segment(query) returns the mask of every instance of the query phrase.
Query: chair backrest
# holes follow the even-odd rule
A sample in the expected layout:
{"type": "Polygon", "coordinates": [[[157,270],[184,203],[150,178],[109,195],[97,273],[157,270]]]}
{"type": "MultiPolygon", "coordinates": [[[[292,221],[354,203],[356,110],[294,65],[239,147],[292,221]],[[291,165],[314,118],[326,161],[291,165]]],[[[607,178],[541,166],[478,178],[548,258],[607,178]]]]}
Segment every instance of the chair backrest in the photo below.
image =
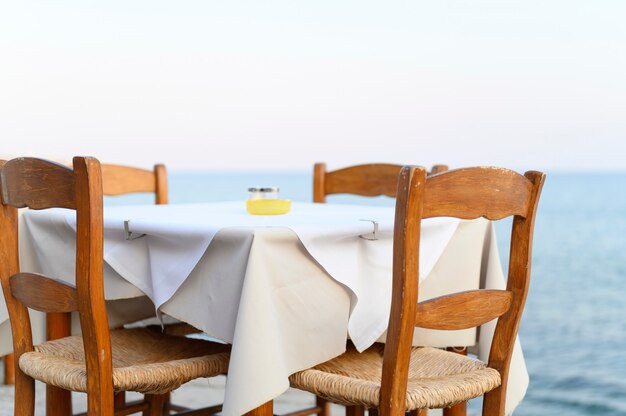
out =
{"type": "MultiPolygon", "coordinates": [[[[413,331],[416,326],[429,329],[452,330],[471,328],[498,318],[487,365],[500,371],[503,385],[484,396],[483,415],[503,415],[510,360],[529,285],[532,239],[536,209],[545,177],[543,173],[531,171],[522,175],[507,169],[478,167],[453,170],[428,177],[424,168],[406,166],[402,168],[398,181],[394,238],[393,279],[392,304],[384,356],[381,406],[386,406],[391,402],[404,404],[413,331]],[[421,219],[443,216],[471,219],[482,217],[492,220],[513,216],[508,280],[506,290],[477,290],[453,294],[418,303],[418,289],[419,251],[421,219]]],[[[381,409],[381,414],[389,414],[388,410],[381,409]]]]}
{"type": "Polygon", "coordinates": [[[167,174],[165,165],[157,163],[152,171],[133,167],[111,164],[102,164],[103,192],[104,195],[111,196],[133,193],[155,193],[155,200],[156,204],[168,204],[167,174]]]}
{"type": "MultiPolygon", "coordinates": [[[[87,157],[74,157],[73,169],[45,160],[30,158],[19,158],[8,161],[0,168],[0,186],[2,196],[0,206],[0,279],[10,318],[16,361],[24,353],[33,351],[32,336],[28,308],[48,313],[64,313],[79,311],[88,376],[89,412],[93,411],[93,392],[99,393],[105,402],[111,401],[113,396],[111,348],[109,329],[104,300],[103,273],[102,182],[100,163],[96,159],[87,157]],[[76,287],[44,276],[31,273],[20,273],[18,257],[18,232],[17,209],[24,207],[38,210],[57,207],[75,210],[77,219],[76,256],[76,287]]],[[[32,389],[32,381],[17,368],[16,383],[20,383],[27,389],[32,389]]]]}
{"type": "MultiPolygon", "coordinates": [[[[347,167],[333,171],[326,171],[326,163],[318,163],[314,164],[313,195],[314,202],[322,203],[326,201],[326,196],[332,194],[352,194],[364,196],[376,196],[385,195],[391,197],[395,197],[396,195],[398,176],[402,166],[397,164],[368,164],[356,165],[347,167]]],[[[431,170],[431,174],[435,174],[448,170],[448,165],[434,165],[431,170]]]]}

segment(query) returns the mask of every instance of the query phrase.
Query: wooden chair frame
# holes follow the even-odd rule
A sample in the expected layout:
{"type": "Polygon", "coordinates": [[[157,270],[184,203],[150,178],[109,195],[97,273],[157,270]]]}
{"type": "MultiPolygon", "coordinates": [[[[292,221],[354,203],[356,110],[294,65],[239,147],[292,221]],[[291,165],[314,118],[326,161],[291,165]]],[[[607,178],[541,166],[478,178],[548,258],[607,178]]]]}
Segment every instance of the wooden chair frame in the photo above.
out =
{"type": "MultiPolygon", "coordinates": [[[[7,261],[0,262],[0,277],[12,328],[15,359],[18,363],[21,355],[34,350],[28,308],[48,313],[68,313],[77,310],[80,317],[88,376],[88,413],[94,415],[113,414],[112,356],[108,322],[104,302],[102,247],[103,241],[102,218],[102,181],[99,161],[92,158],[75,157],[73,161],[74,170],[55,163],[31,158],[14,159],[5,163],[0,172],[2,199],[0,210],[0,257],[7,261]],[[57,207],[76,210],[77,222],[76,274],[76,288],[40,275],[19,272],[18,245],[17,208],[43,209],[57,207]]],[[[16,366],[15,393],[15,415],[34,415],[34,380],[25,374],[16,366]]]]}
{"type": "MultiPolygon", "coordinates": [[[[327,194],[351,194],[369,197],[381,196],[396,197],[398,182],[398,177],[403,165],[378,163],[354,165],[329,172],[325,163],[316,163],[314,167],[313,182],[313,200],[317,203],[325,203],[327,194]]],[[[362,416],[366,410],[361,406],[346,406],[346,412],[348,416],[362,416]]],[[[458,404],[455,413],[446,409],[446,416],[463,416],[465,412],[465,404],[458,404]]],[[[448,170],[448,165],[438,164],[432,167],[430,174],[434,175],[448,170]]],[[[328,402],[321,398],[317,397],[317,405],[328,410],[328,402]]],[[[323,416],[330,414],[323,411],[318,415],[323,416]]],[[[418,416],[426,416],[427,411],[425,410],[418,416]]]]}
{"type": "MultiPolygon", "coordinates": [[[[114,397],[112,348],[104,297],[103,266],[103,189],[100,163],[95,158],[75,157],[73,161],[74,169],[41,159],[25,158],[14,159],[1,165],[0,184],[2,199],[0,206],[0,278],[11,322],[15,359],[18,363],[22,355],[34,351],[28,307],[61,319],[61,323],[69,323],[70,312],[78,312],[82,333],[82,342],[85,354],[88,415],[123,415],[140,411],[147,415],[161,415],[168,411],[168,394],[145,394],[145,401],[123,404],[123,396],[114,397]],[[56,207],[76,210],[76,287],[38,274],[19,272],[17,209],[25,207],[36,210],[56,207]]],[[[34,415],[34,380],[15,365],[15,415],[34,415]]],[[[47,413],[67,414],[71,412],[70,391],[48,385],[47,395],[52,392],[56,399],[47,401],[47,413]]],[[[48,337],[52,339],[69,335],[69,327],[49,325],[48,337]]],[[[220,410],[221,405],[185,413],[190,414],[212,414],[220,410]]],[[[144,186],[139,192],[149,192],[151,188],[144,186]]]]}
{"type": "MultiPolygon", "coordinates": [[[[396,197],[398,176],[403,165],[378,163],[355,165],[328,172],[325,163],[315,163],[314,168],[313,201],[319,203],[326,203],[326,196],[332,194],[352,194],[370,197],[384,195],[390,197],[396,197]]],[[[448,170],[448,166],[439,164],[432,167],[431,174],[435,174],[448,170]]]]}
{"type": "Polygon", "coordinates": [[[384,353],[380,406],[379,413],[383,416],[404,414],[413,331],[416,326],[430,329],[453,330],[471,328],[498,318],[487,365],[500,373],[502,382],[500,387],[485,394],[483,409],[483,416],[503,416],[511,356],[529,285],[533,228],[538,201],[545,178],[543,173],[530,171],[523,176],[507,169],[489,168],[472,168],[453,170],[427,178],[425,168],[402,167],[398,183],[394,239],[392,305],[384,353]],[[419,244],[421,219],[448,216],[464,219],[486,218],[492,221],[513,216],[508,280],[506,290],[476,290],[449,295],[418,303],[419,244]]]}
{"type": "MultiPolygon", "coordinates": [[[[155,164],[152,171],[133,167],[113,164],[101,164],[103,185],[103,195],[114,196],[131,193],[155,193],[155,204],[168,204],[168,187],[166,166],[162,164],[155,164]]],[[[56,339],[69,334],[71,325],[69,314],[50,314],[48,321],[50,322],[47,339],[56,339]]],[[[14,369],[14,357],[12,353],[5,357],[5,384],[13,384],[15,379],[14,369]]],[[[51,396],[66,395],[66,402],[69,398],[66,392],[56,391],[52,388],[51,396]]],[[[118,405],[122,401],[118,399],[118,405]]]]}
{"type": "Polygon", "coordinates": [[[103,194],[109,196],[113,196],[132,193],[155,193],[155,204],[168,204],[168,192],[167,173],[165,165],[161,164],[156,164],[152,171],[133,167],[113,164],[102,164],[103,194]]]}

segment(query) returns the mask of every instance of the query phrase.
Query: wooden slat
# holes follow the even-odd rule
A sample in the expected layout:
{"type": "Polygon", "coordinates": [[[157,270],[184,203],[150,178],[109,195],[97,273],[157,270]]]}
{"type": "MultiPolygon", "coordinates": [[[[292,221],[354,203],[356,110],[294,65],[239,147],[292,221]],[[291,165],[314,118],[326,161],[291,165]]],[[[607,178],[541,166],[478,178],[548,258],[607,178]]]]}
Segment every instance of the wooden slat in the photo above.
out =
{"type": "MultiPolygon", "coordinates": [[[[356,165],[333,171],[327,172],[325,163],[317,163],[314,165],[313,184],[313,198],[314,202],[326,202],[326,195],[339,193],[350,194],[354,194],[364,196],[376,196],[385,195],[391,197],[396,197],[398,175],[403,165],[393,164],[384,164],[380,163],[356,165]]],[[[448,170],[448,165],[438,164],[433,166],[430,174],[437,174],[448,170]]]]}
{"type": "Polygon", "coordinates": [[[41,209],[53,207],[70,208],[75,208],[74,177],[72,170],[62,165],[53,162],[32,158],[17,158],[6,162],[0,172],[0,178],[4,203],[17,208],[28,207],[32,209],[41,209]]]}
{"type": "Polygon", "coordinates": [[[415,319],[415,326],[428,329],[457,330],[475,327],[483,324],[503,315],[509,309],[512,299],[512,292],[497,290],[473,290],[435,298],[418,304],[415,319]]]}
{"type": "Polygon", "coordinates": [[[156,192],[156,181],[154,172],[148,170],[125,166],[110,164],[102,164],[103,195],[111,195],[111,196],[137,192],[156,192]]]}
{"type": "Polygon", "coordinates": [[[359,165],[337,170],[326,174],[325,185],[325,194],[347,193],[365,196],[374,196],[383,195],[395,197],[397,187],[398,177],[401,167],[400,165],[390,164],[370,164],[366,165],[359,165]]]}
{"type": "Polygon", "coordinates": [[[29,308],[48,313],[71,312],[78,310],[77,297],[77,293],[75,288],[63,282],[52,279],[42,275],[31,273],[18,273],[10,278],[10,283],[13,296],[29,308]]]}
{"type": "Polygon", "coordinates": [[[532,183],[525,177],[511,170],[498,168],[467,168],[449,171],[442,174],[434,175],[427,181],[424,202],[423,218],[442,216],[448,216],[466,219],[471,219],[482,217],[492,220],[498,220],[512,215],[525,216],[528,211],[532,183]]]}

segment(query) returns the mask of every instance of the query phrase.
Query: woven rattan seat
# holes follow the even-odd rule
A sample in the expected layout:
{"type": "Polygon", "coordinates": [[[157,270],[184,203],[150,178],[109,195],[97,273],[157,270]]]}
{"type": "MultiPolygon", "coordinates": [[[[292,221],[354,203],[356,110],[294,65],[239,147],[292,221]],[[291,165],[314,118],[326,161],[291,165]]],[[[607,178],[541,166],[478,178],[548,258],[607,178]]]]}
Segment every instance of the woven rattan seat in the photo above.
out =
{"type": "MultiPolygon", "coordinates": [[[[500,375],[496,370],[489,368],[481,361],[461,355],[433,348],[412,348],[406,403],[406,410],[429,408],[443,408],[479,396],[499,386],[501,382],[500,375]]],[[[383,357],[383,344],[378,344],[360,354],[352,347],[341,356],[312,368],[293,374],[290,379],[292,387],[308,391],[337,403],[348,405],[360,405],[370,408],[377,408],[379,403],[383,357]]]]}
{"type": "MultiPolygon", "coordinates": [[[[226,373],[229,359],[229,346],[203,340],[169,336],[149,329],[111,330],[114,391],[134,391],[149,394],[159,394],[171,391],[190,380],[200,377],[210,377],[226,373]]],[[[23,354],[19,360],[20,370],[37,380],[68,390],[83,392],[87,392],[87,379],[82,337],[73,336],[43,343],[35,347],[35,351],[23,354]]]]}

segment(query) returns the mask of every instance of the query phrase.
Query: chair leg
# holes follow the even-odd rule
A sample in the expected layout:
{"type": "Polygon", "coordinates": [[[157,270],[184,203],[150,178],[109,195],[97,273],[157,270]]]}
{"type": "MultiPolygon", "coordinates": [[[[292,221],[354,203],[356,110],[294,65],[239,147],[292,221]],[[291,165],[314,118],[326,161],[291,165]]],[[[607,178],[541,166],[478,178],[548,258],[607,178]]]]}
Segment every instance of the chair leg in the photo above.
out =
{"type": "MultiPolygon", "coordinates": [[[[72,416],[71,392],[66,390],[51,386],[46,386],[46,416],[72,416]]],[[[47,314],[46,333],[46,340],[52,340],[71,335],[71,314],[67,313],[52,313],[47,314]]]]}
{"type": "Polygon", "coordinates": [[[163,414],[164,416],[168,416],[171,414],[170,411],[171,397],[171,393],[167,393],[163,395],[164,397],[164,409],[163,414]]]}
{"type": "Polygon", "coordinates": [[[72,414],[71,391],[48,385],[46,388],[46,416],[71,416],[72,414]]]}
{"type": "Polygon", "coordinates": [[[273,401],[270,401],[246,413],[245,412],[245,416],[273,416],[273,401]]]}
{"type": "Polygon", "coordinates": [[[164,394],[157,394],[153,395],[149,394],[144,395],[144,399],[149,403],[148,409],[143,412],[143,416],[163,416],[167,410],[167,404],[169,401],[169,393],[164,394]]]}
{"type": "Polygon", "coordinates": [[[444,408],[443,411],[443,415],[446,416],[466,416],[466,402],[463,402],[448,408],[444,408]]]}
{"type": "Polygon", "coordinates": [[[319,411],[318,416],[331,416],[330,402],[324,399],[317,396],[316,397],[316,406],[320,408],[321,410],[319,411]]]}
{"type": "Polygon", "coordinates": [[[126,404],[126,396],[124,391],[120,392],[115,393],[114,398],[114,408],[116,411],[124,408],[126,404]]]}
{"type": "Polygon", "coordinates": [[[4,381],[5,385],[11,385],[15,384],[15,363],[14,354],[11,353],[4,356],[5,364],[5,377],[4,381]]]}
{"type": "Polygon", "coordinates": [[[35,412],[35,384],[34,380],[18,370],[15,382],[14,405],[14,416],[34,416],[35,412]]]}
{"type": "Polygon", "coordinates": [[[483,407],[482,416],[503,416],[504,414],[505,403],[506,395],[506,389],[502,389],[502,387],[499,387],[485,394],[483,400],[483,407]]]}
{"type": "Polygon", "coordinates": [[[346,416],[364,416],[365,412],[365,408],[362,406],[346,406],[346,416]]]}
{"type": "MultiPolygon", "coordinates": [[[[466,416],[467,410],[467,402],[463,402],[456,405],[443,409],[443,416],[466,416]]],[[[462,355],[467,355],[467,348],[463,347],[451,347],[446,350],[462,355]]]]}

